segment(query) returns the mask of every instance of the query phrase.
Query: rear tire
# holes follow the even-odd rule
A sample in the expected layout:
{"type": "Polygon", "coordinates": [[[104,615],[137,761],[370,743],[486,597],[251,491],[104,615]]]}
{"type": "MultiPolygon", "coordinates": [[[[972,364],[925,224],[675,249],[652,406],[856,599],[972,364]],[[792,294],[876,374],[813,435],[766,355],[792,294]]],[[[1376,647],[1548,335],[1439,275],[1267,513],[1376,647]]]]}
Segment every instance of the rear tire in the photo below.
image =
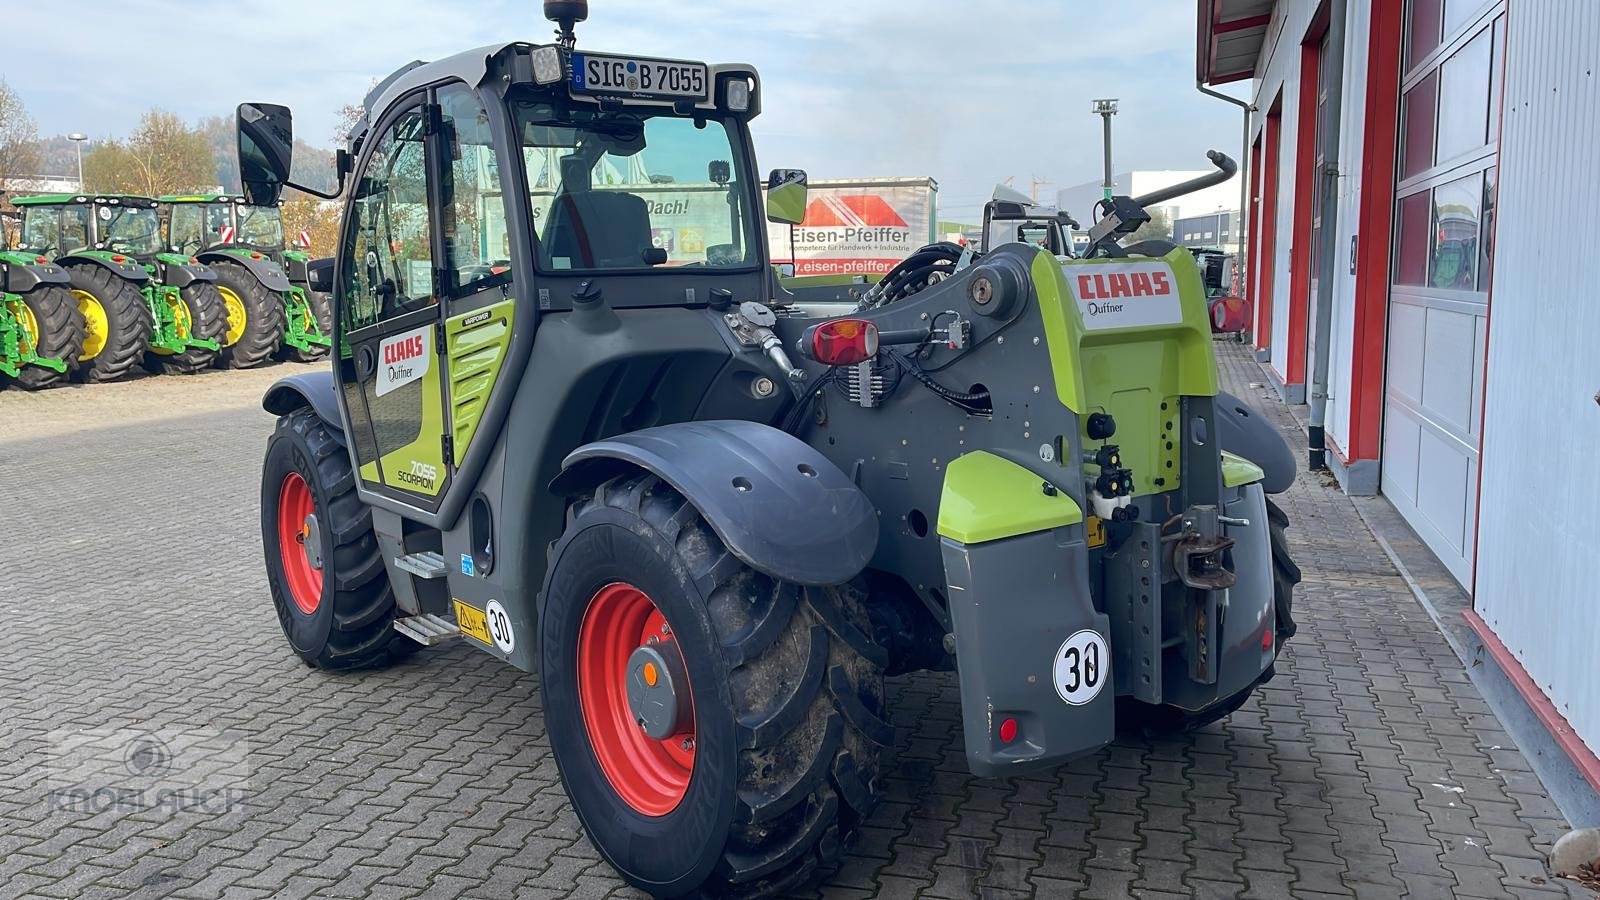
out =
{"type": "MultiPolygon", "coordinates": [[[[333,332],[332,303],[331,294],[306,290],[307,303],[321,334],[331,339],[333,332]]],[[[316,347],[308,351],[302,351],[287,344],[282,344],[275,357],[283,361],[306,363],[314,362],[327,358],[331,347],[316,347]]]]}
{"type": "MultiPolygon", "coordinates": [[[[654,475],[630,474],[609,481],[573,506],[564,535],[554,547],[540,616],[541,684],[548,733],[568,794],[594,845],[628,882],[657,896],[768,896],[793,888],[831,861],[879,800],[879,764],[894,736],[884,717],[883,651],[871,641],[863,594],[851,587],[805,588],[761,575],[732,556],[692,505],[654,475]],[[619,584],[642,593],[669,624],[692,697],[692,772],[666,800],[667,811],[649,815],[623,796],[644,789],[610,773],[600,759],[618,759],[617,739],[587,725],[585,678],[596,678],[594,667],[580,667],[580,647],[590,647],[584,628],[590,607],[619,584]]],[[[661,742],[668,752],[682,744],[677,733],[661,742]]]]}
{"type": "Polygon", "coordinates": [[[1286,513],[1268,497],[1266,501],[1273,564],[1276,637],[1279,654],[1285,642],[1297,633],[1297,626],[1292,616],[1293,589],[1302,579],[1302,573],[1290,555],[1286,533],[1290,521],[1286,513]]]}
{"type": "Polygon", "coordinates": [[[367,507],[356,494],[356,479],[346,449],[315,413],[304,407],[280,418],[267,446],[261,493],[262,540],[269,584],[279,621],[294,651],[310,666],[325,669],[345,669],[389,664],[412,653],[419,645],[392,629],[397,607],[367,507]],[[315,516],[309,549],[294,538],[297,531],[304,540],[305,510],[315,516]]]}
{"type": "MultiPolygon", "coordinates": [[[[187,332],[194,338],[221,342],[227,325],[224,301],[214,285],[207,282],[194,282],[179,292],[188,321],[187,332]]],[[[150,350],[145,354],[144,363],[146,370],[154,374],[182,375],[200,372],[211,366],[220,351],[191,346],[180,353],[164,355],[150,350]]]]}
{"type": "Polygon", "coordinates": [[[217,274],[217,289],[223,296],[226,315],[223,346],[216,359],[218,368],[239,369],[256,367],[269,360],[278,347],[284,332],[283,303],[280,295],[267,289],[249,269],[238,263],[218,261],[210,264],[217,274]]]}
{"type": "Polygon", "coordinates": [[[131,282],[94,263],[77,263],[66,266],[71,277],[71,287],[85,321],[84,356],[73,374],[74,380],[86,383],[103,383],[123,378],[139,363],[147,347],[153,326],[143,293],[131,282]]]}
{"type": "Polygon", "coordinates": [[[33,342],[35,354],[44,359],[59,359],[66,363],[68,372],[62,373],[37,365],[23,366],[16,377],[5,382],[25,390],[39,390],[66,383],[77,366],[84,339],[84,318],[72,293],[64,287],[44,286],[22,296],[21,300],[31,317],[30,325],[36,330],[30,337],[33,342]]]}

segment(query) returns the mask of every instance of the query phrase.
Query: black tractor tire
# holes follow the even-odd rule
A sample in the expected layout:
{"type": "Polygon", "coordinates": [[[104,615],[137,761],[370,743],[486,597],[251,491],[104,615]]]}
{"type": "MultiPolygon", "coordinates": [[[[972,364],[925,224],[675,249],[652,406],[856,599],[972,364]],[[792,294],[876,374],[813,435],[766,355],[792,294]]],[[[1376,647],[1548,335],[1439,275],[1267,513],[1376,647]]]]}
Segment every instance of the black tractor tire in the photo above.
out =
{"type": "Polygon", "coordinates": [[[864,593],[851,586],[806,588],[760,574],[733,556],[689,501],[653,475],[638,473],[614,477],[572,506],[564,534],[554,546],[540,613],[541,688],[548,734],[567,792],[593,844],[629,883],[656,896],[761,897],[790,891],[834,859],[879,800],[879,767],[895,736],[886,719],[882,672],[888,656],[871,640],[864,593]],[[595,737],[586,725],[579,648],[587,613],[601,593],[619,585],[640,591],[670,625],[692,694],[692,773],[674,807],[649,816],[625,799],[602,767],[595,737]]]}
{"type": "MultiPolygon", "coordinates": [[[[153,329],[153,323],[143,294],[135,284],[94,263],[76,263],[67,265],[73,290],[87,294],[103,316],[105,334],[103,344],[92,358],[80,360],[72,375],[74,380],[86,383],[103,383],[117,380],[125,376],[141,361],[153,329]]],[[[86,346],[96,338],[86,316],[85,353],[94,348],[86,346]]]]}
{"type": "Polygon", "coordinates": [[[1286,513],[1268,497],[1266,503],[1273,564],[1277,648],[1280,654],[1284,643],[1297,633],[1297,626],[1292,615],[1293,591],[1295,586],[1302,581],[1302,573],[1290,554],[1286,532],[1290,521],[1286,513]]]}
{"type": "Polygon", "coordinates": [[[355,475],[345,446],[311,409],[303,407],[280,418],[268,443],[263,468],[261,495],[262,542],[270,589],[279,621],[292,648],[309,667],[334,670],[373,667],[394,663],[411,653],[420,645],[394,630],[393,623],[399,613],[371,519],[371,510],[357,496],[355,475]],[[308,490],[317,525],[312,532],[322,567],[308,569],[315,581],[314,598],[296,591],[289,569],[297,553],[310,557],[302,547],[287,546],[280,515],[286,500],[291,499],[295,478],[308,490]]]}
{"type": "MultiPolygon", "coordinates": [[[[331,339],[333,332],[332,299],[330,294],[307,290],[306,295],[308,305],[321,334],[331,339]]],[[[275,354],[277,359],[289,362],[310,363],[325,359],[329,354],[331,347],[317,346],[308,351],[303,351],[284,342],[275,354]]]]}
{"type": "MultiPolygon", "coordinates": [[[[1257,681],[1215,706],[1197,713],[1170,706],[1156,706],[1125,697],[1118,697],[1116,715],[1119,730],[1158,736],[1195,730],[1227,717],[1244,705],[1257,687],[1271,680],[1275,675],[1275,664],[1268,666],[1257,681]]],[[[1274,579],[1275,653],[1281,656],[1284,643],[1297,632],[1291,611],[1293,587],[1301,581],[1301,572],[1290,555],[1286,535],[1289,518],[1269,497],[1266,501],[1274,579]]]]}
{"type": "MultiPolygon", "coordinates": [[[[182,301],[187,309],[189,321],[189,334],[194,338],[221,342],[227,325],[225,304],[215,285],[208,282],[195,282],[179,291],[182,301]]],[[[206,370],[212,365],[220,351],[191,346],[180,353],[165,355],[147,350],[144,360],[145,369],[153,374],[181,375],[192,374],[206,370]]]]}
{"type": "Polygon", "coordinates": [[[76,298],[63,286],[42,286],[22,296],[22,302],[30,312],[37,331],[32,337],[35,354],[41,358],[62,360],[67,366],[67,372],[62,373],[37,365],[23,366],[16,377],[8,379],[0,377],[4,384],[27,390],[39,390],[59,385],[68,381],[82,351],[84,331],[84,318],[78,307],[76,298]]]}
{"type": "MultiPolygon", "coordinates": [[[[209,264],[217,275],[217,288],[225,294],[232,293],[244,315],[242,329],[232,344],[226,342],[216,357],[215,366],[227,369],[243,369],[256,367],[270,360],[278,347],[284,332],[284,308],[281,294],[266,288],[248,268],[239,263],[220,261],[209,264]]],[[[230,321],[225,325],[224,334],[235,327],[236,323],[230,321]]]]}

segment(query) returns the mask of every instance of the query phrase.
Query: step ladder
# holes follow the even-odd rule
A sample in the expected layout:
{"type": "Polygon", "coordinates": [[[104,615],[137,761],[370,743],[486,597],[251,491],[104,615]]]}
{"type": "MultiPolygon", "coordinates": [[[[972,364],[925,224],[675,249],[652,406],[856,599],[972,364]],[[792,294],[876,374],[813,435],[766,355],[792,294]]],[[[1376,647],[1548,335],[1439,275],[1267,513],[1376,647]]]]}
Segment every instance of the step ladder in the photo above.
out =
{"type": "Polygon", "coordinates": [[[451,620],[434,614],[423,615],[400,618],[393,621],[395,630],[425,646],[434,646],[461,635],[458,625],[451,620]]]}
{"type": "Polygon", "coordinates": [[[393,560],[397,567],[417,577],[425,579],[436,579],[445,577],[448,572],[446,561],[440,553],[432,551],[425,551],[397,557],[393,560]]]}

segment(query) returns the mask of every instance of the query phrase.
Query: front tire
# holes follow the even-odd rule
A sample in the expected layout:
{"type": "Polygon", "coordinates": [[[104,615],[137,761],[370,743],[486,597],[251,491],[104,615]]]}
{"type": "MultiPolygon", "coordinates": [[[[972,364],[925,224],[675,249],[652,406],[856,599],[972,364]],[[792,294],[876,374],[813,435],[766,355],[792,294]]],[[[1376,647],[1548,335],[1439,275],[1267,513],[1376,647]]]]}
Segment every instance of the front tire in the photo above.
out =
{"type": "Polygon", "coordinates": [[[805,588],[761,575],[732,556],[691,504],[652,474],[632,474],[607,482],[573,506],[567,529],[553,550],[540,620],[541,686],[549,738],[570,798],[595,847],[632,884],[657,896],[674,897],[698,891],[715,896],[766,896],[792,888],[832,859],[879,799],[878,770],[894,732],[884,720],[883,651],[870,641],[863,595],[849,587],[805,588]],[[662,647],[682,664],[689,713],[663,741],[636,732],[629,709],[604,698],[618,696],[629,645],[662,647]],[[671,635],[671,644],[650,642],[658,632],[671,635]]]}
{"type": "MultiPolygon", "coordinates": [[[[305,293],[307,300],[308,311],[316,324],[320,334],[331,339],[333,332],[332,303],[331,295],[327,293],[311,291],[307,289],[305,293]]],[[[310,363],[325,359],[329,354],[331,347],[315,346],[311,350],[303,351],[288,344],[283,344],[276,353],[276,358],[288,362],[310,363]]]]}
{"type": "Polygon", "coordinates": [[[356,479],[346,449],[313,411],[302,408],[280,418],[267,446],[261,493],[262,542],[271,594],[282,628],[295,652],[310,666],[325,669],[346,669],[381,665],[399,660],[419,645],[392,629],[398,611],[368,509],[356,494],[356,479]]]}
{"type": "MultiPolygon", "coordinates": [[[[179,333],[198,339],[221,342],[227,325],[225,305],[221,295],[213,284],[206,282],[195,282],[180,290],[179,305],[174,311],[179,323],[179,333]]],[[[146,352],[144,363],[146,370],[154,374],[183,375],[197,373],[210,367],[220,351],[197,347],[190,347],[178,353],[162,353],[151,350],[146,352]]]]}
{"type": "Polygon", "coordinates": [[[267,289],[249,269],[235,262],[218,261],[210,264],[218,276],[216,286],[224,301],[226,323],[216,364],[219,368],[236,369],[252,368],[267,362],[277,348],[284,332],[283,305],[281,295],[267,289]]]}
{"type": "Polygon", "coordinates": [[[61,373],[41,366],[26,365],[7,383],[26,390],[40,390],[65,383],[78,364],[84,338],[84,318],[71,291],[61,287],[49,286],[39,288],[21,297],[23,326],[34,352],[39,358],[62,360],[67,366],[68,372],[61,373]]]}
{"type": "Polygon", "coordinates": [[[78,367],[73,372],[73,379],[86,383],[111,382],[126,376],[141,359],[154,327],[143,293],[131,282],[94,263],[78,263],[67,266],[71,279],[71,290],[85,321],[85,334],[78,367]]]}

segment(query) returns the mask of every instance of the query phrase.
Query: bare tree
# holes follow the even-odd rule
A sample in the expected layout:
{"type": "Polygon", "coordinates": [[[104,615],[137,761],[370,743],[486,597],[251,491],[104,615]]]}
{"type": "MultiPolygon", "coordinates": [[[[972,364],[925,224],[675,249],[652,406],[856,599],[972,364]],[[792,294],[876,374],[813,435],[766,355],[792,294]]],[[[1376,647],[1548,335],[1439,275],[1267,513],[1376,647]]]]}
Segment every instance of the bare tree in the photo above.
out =
{"type": "Polygon", "coordinates": [[[172,113],[154,108],[143,116],[139,125],[126,142],[102,145],[84,159],[85,181],[88,189],[101,193],[120,192],[152,196],[209,190],[217,185],[217,164],[206,136],[172,113]]]}
{"type": "MultiPolygon", "coordinates": [[[[20,97],[4,80],[0,78],[0,189],[4,189],[9,181],[20,176],[37,174],[41,159],[37,125],[27,111],[20,97]]],[[[12,209],[5,193],[0,191],[0,209],[12,209]]]]}

